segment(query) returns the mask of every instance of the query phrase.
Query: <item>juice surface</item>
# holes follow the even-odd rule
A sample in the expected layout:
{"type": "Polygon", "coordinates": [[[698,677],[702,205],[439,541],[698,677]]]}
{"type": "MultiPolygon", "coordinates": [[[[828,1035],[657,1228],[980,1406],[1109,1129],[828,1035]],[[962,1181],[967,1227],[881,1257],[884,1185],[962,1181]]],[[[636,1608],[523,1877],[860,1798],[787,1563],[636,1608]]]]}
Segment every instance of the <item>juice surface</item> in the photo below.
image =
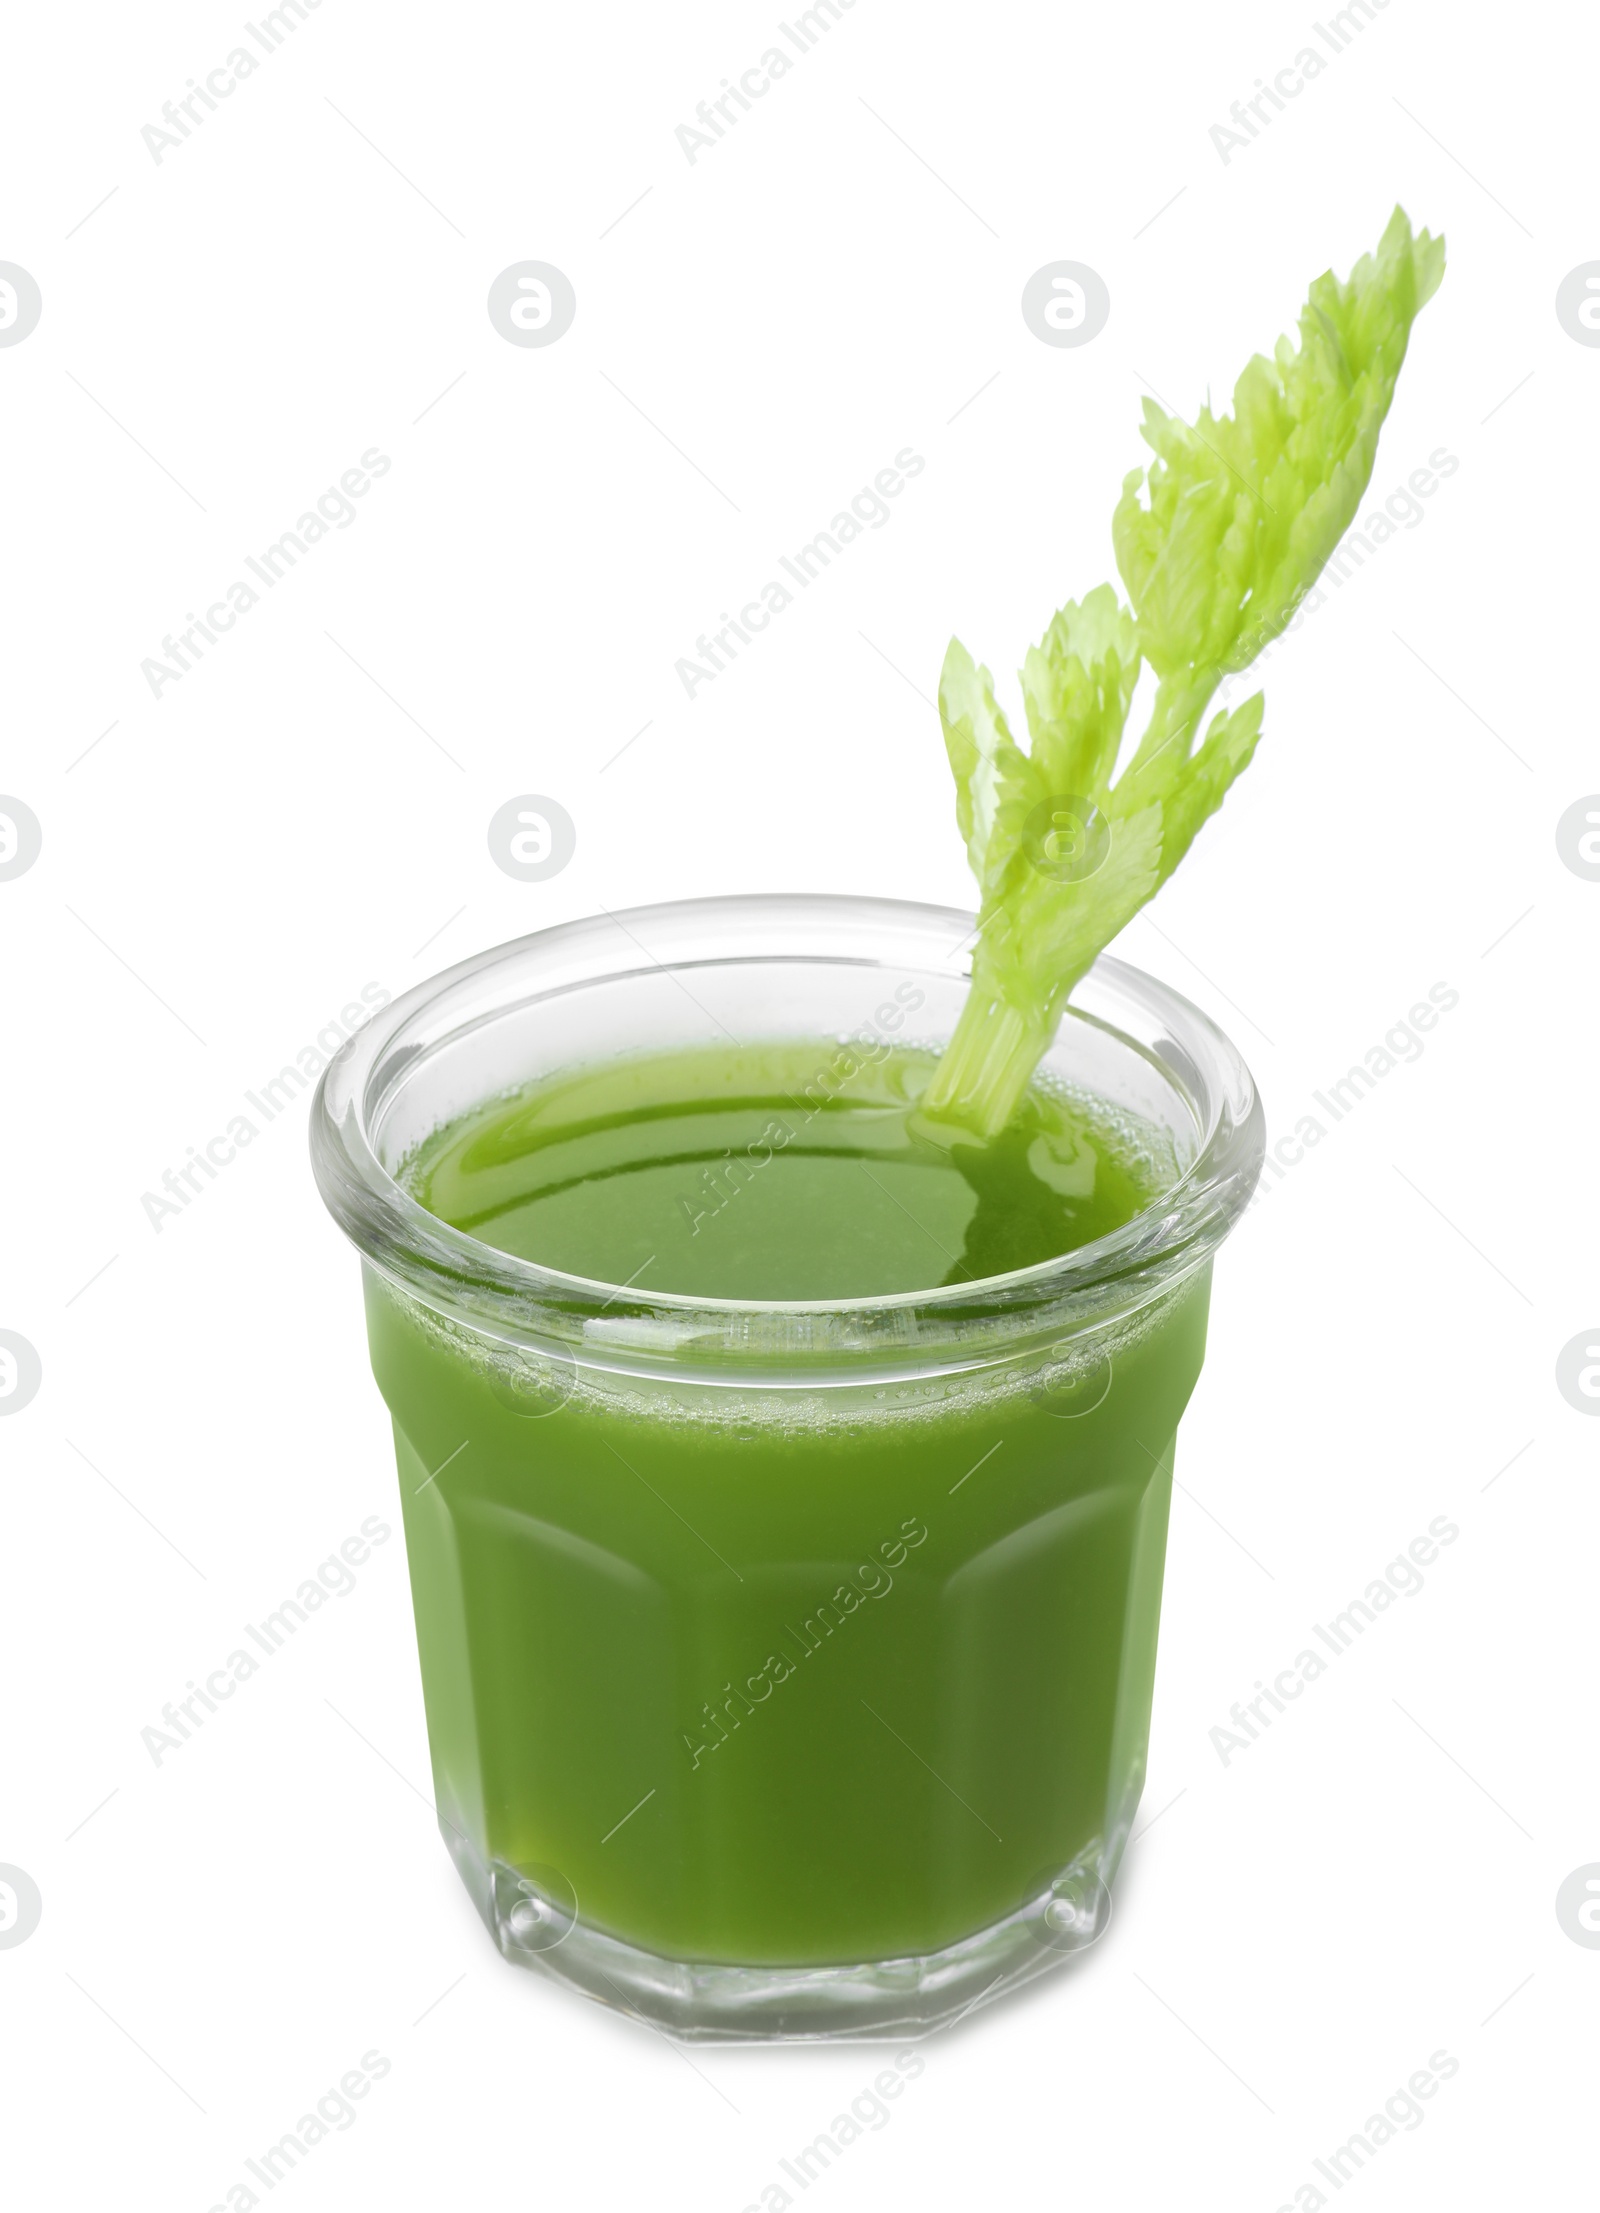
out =
{"type": "MultiPolygon", "coordinates": [[[[827,1390],[587,1379],[558,1406],[517,1392],[489,1341],[443,1327],[367,1269],[373,1367],[393,1415],[436,1788],[442,1819],[481,1861],[575,1895],[580,1919],[635,1946],[683,1960],[789,1966],[928,1955],[994,1924],[1072,1865],[1112,1874],[1143,1781],[1175,1429],[1201,1364],[1209,1273],[1205,1268],[1062,1392],[1034,1363],[827,1390]]],[[[998,1144],[944,1149],[918,1135],[912,1110],[932,1060],[900,1049],[871,1061],[821,1040],[618,1061],[485,1104],[434,1135],[402,1172],[420,1200],[487,1243],[608,1283],[726,1298],[836,1300],[991,1275],[1076,1247],[1128,1218],[1159,1185],[1158,1147],[1091,1102],[1037,1090],[998,1144]]]]}
{"type": "Polygon", "coordinates": [[[436,1134],[408,1166],[407,1184],[429,1210],[490,1245],[573,1275],[650,1290],[728,1299],[826,1302],[913,1291],[1005,1273],[1070,1251],[1120,1226],[1153,1196],[1153,1163],[1130,1158],[1110,1118],[1090,1102],[1035,1088],[1012,1126],[993,1143],[943,1142],[921,1131],[916,1108],[935,1056],[898,1049],[866,1061],[856,1048],[805,1040],[741,1048],[732,1045],[621,1061],[490,1102],[436,1134]]]}

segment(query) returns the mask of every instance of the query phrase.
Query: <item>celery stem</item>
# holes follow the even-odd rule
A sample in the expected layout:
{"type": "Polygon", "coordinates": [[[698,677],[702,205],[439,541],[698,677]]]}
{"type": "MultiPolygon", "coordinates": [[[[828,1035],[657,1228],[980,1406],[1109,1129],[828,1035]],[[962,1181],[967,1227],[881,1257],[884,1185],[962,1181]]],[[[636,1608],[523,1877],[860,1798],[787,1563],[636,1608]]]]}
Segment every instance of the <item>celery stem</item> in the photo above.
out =
{"type": "Polygon", "coordinates": [[[1018,1010],[986,983],[979,970],[922,1103],[927,1113],[958,1120],[986,1139],[996,1136],[1011,1118],[1056,1030],[1061,999],[1052,993],[1051,1009],[1018,1010]]]}

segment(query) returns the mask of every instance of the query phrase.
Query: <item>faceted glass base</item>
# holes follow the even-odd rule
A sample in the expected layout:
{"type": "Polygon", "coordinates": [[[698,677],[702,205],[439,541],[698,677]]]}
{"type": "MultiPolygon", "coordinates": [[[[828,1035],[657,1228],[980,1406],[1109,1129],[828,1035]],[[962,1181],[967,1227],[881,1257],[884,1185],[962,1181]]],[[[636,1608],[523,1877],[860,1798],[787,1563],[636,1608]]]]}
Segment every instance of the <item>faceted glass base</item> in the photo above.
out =
{"type": "Polygon", "coordinates": [[[1106,1930],[1112,1909],[1109,1882],[1126,1830],[1116,1840],[1116,1850],[1087,1853],[1011,1914],[933,1954],[812,1968],[745,1966],[678,1961],[647,1951],[585,1924],[570,1891],[553,1870],[523,1871],[484,1861],[462,1833],[441,1822],[444,1839],[478,1909],[504,1956],[684,2041],[725,2043],[915,2039],[1009,1992],[1092,1945],[1106,1930]]]}

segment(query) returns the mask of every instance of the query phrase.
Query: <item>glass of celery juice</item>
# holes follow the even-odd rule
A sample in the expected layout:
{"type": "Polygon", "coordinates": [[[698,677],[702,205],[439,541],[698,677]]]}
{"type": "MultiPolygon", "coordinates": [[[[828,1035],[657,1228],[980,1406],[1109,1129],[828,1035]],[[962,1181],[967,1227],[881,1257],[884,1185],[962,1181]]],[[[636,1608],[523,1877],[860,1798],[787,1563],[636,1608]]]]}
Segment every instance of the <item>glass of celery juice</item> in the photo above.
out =
{"type": "Polygon", "coordinates": [[[688,2038],[914,2034],[1059,1962],[1100,1935],[1144,1776],[1175,1433],[1202,1363],[1212,1254],[1250,1195],[1262,1155],[1262,1117],[1248,1070],[1214,1025],[1162,984],[1104,957],[1080,986],[1017,1116],[987,1145],[931,1121],[918,1104],[967,992],[970,917],[937,908],[828,897],[747,897],[669,905],[547,930],[462,964],[383,1009],[329,1068],[313,1118],[313,1156],[326,1203],[362,1253],[373,1368],[393,1421],[438,1811],[445,1842],[502,1952],[688,2038]]]}

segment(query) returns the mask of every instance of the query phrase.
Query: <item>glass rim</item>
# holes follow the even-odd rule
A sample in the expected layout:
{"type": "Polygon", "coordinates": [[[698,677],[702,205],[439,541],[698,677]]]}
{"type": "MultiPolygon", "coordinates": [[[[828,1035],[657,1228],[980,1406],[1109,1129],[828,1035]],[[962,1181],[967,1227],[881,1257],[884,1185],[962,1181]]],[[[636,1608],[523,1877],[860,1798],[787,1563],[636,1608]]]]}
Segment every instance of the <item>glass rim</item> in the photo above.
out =
{"type": "MultiPolygon", "coordinates": [[[[532,1345],[554,1341],[604,1366],[608,1351],[648,1351],[651,1326],[686,1348],[697,1334],[732,1339],[741,1323],[766,1321],[787,1339],[787,1365],[814,1366],[801,1340],[808,1324],[838,1351],[840,1331],[926,1357],[939,1334],[960,1335],[979,1317],[1013,1335],[1044,1327],[1057,1337],[1145,1304],[1205,1263],[1248,1203],[1261,1169],[1266,1134],[1261,1102],[1247,1064],[1224,1032],[1180,993],[1141,970],[1103,953],[1077,988],[1062,1018],[1108,1030],[1154,1066],[1194,1119],[1194,1150],[1173,1181],[1119,1228],[1064,1254],[991,1278],[846,1299],[777,1301],[649,1291],[569,1274],[492,1247],[427,1210],[379,1159],[375,1126],[412,1069],[445,1044],[534,1002],[631,976],[790,958],[846,968],[890,967],[882,945],[893,939],[900,963],[954,982],[969,978],[973,914],[917,902],[826,893],[749,893],[658,903],[558,923],[487,949],[433,975],[384,1005],[341,1047],[320,1079],[309,1116],[312,1165],[324,1203],[363,1257],[401,1289],[456,1318],[532,1345]],[[408,1033],[453,1008],[460,1018],[426,1042],[408,1033]],[[1119,1008],[1155,1034],[1150,1047],[1114,1019],[1119,1008]],[[639,933],[669,940],[660,958],[639,933]]],[[[778,1347],[770,1328],[761,1349],[769,1360],[778,1347]]]]}

